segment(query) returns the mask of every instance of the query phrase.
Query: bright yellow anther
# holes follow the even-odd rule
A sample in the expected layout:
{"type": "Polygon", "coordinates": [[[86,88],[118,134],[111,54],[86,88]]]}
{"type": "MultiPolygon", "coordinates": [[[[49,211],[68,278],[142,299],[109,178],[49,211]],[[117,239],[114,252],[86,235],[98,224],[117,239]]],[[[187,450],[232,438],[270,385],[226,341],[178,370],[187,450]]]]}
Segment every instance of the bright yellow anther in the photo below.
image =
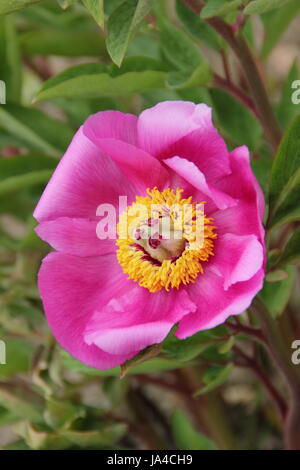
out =
{"type": "Polygon", "coordinates": [[[203,273],[203,265],[213,254],[214,240],[217,236],[214,232],[215,227],[212,223],[212,219],[205,216],[203,209],[204,202],[197,204],[192,201],[192,197],[182,198],[183,189],[168,189],[160,191],[156,188],[146,190],[149,196],[137,196],[136,201],[121,214],[118,226],[117,255],[118,260],[124,272],[131,278],[151,292],[155,292],[162,289],[178,288],[181,284],[185,285],[196,280],[199,273],[203,273]]]}

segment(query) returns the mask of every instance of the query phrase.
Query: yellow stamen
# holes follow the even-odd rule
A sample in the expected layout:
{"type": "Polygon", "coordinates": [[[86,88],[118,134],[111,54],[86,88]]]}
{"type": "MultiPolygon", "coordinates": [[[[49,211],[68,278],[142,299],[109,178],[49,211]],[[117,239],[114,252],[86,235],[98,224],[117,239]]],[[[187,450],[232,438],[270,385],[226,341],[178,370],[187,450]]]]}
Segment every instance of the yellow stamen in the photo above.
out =
{"type": "Polygon", "coordinates": [[[213,219],[205,216],[204,211],[200,207],[204,202],[197,204],[192,201],[192,197],[182,198],[182,189],[168,189],[160,191],[156,188],[146,190],[149,196],[137,196],[136,201],[121,214],[117,229],[118,234],[117,245],[117,258],[124,272],[131,278],[151,292],[155,292],[163,289],[178,288],[181,284],[185,285],[195,281],[199,273],[203,273],[203,265],[213,254],[214,240],[218,236],[214,232],[215,227],[212,223],[213,219]],[[202,235],[199,240],[200,229],[202,235]],[[199,219],[202,225],[199,227],[199,219]]]}

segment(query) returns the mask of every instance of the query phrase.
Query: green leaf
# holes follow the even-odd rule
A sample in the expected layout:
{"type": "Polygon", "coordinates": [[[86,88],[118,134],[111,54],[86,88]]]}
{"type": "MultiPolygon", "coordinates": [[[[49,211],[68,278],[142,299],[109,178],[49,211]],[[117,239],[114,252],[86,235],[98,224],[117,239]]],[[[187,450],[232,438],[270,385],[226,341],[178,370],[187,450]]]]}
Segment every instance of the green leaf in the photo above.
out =
{"type": "Polygon", "coordinates": [[[276,269],[271,271],[266,275],[265,280],[268,282],[277,282],[288,279],[288,275],[285,271],[281,269],[276,269]]]}
{"type": "Polygon", "coordinates": [[[90,12],[94,18],[96,22],[100,25],[101,28],[104,28],[104,13],[103,0],[83,0],[83,3],[90,12]]]}
{"type": "Polygon", "coordinates": [[[116,97],[126,95],[133,93],[139,93],[150,89],[163,88],[165,81],[165,72],[154,70],[147,70],[139,72],[134,71],[122,73],[120,75],[113,77],[108,73],[104,73],[102,64],[89,64],[74,67],[47,81],[38,93],[36,97],[37,101],[61,97],[66,98],[87,98],[116,97]],[[95,72],[95,67],[99,69],[100,73],[95,72]]]}
{"type": "Polygon", "coordinates": [[[47,424],[54,429],[59,428],[68,429],[75,420],[80,417],[84,417],[85,415],[84,409],[76,407],[69,401],[64,400],[59,400],[53,397],[49,397],[46,403],[46,409],[44,413],[44,417],[47,424]]]}
{"type": "Polygon", "coordinates": [[[8,178],[1,182],[0,183],[0,195],[2,196],[5,194],[13,193],[22,189],[30,187],[37,184],[46,184],[49,180],[52,175],[53,171],[51,170],[40,170],[42,171],[31,172],[26,174],[8,178]]]}
{"type": "Polygon", "coordinates": [[[19,46],[19,42],[16,29],[15,19],[9,15],[8,17],[0,18],[0,78],[6,83],[6,101],[19,101],[21,96],[21,63],[19,46]]]}
{"type": "Polygon", "coordinates": [[[152,0],[125,0],[122,4],[113,11],[108,20],[107,49],[113,61],[119,66],[121,65],[125,56],[129,43],[139,28],[145,17],[147,16],[151,9],[152,0]]]}
{"type": "Polygon", "coordinates": [[[272,164],[272,160],[269,156],[263,155],[262,155],[257,159],[252,159],[251,164],[252,169],[260,185],[263,190],[265,195],[267,194],[269,179],[272,164]]]}
{"type": "Polygon", "coordinates": [[[283,6],[291,1],[292,0],[254,0],[251,2],[245,7],[244,12],[246,14],[261,14],[274,9],[283,7],[283,6]]]}
{"type": "Polygon", "coordinates": [[[120,378],[124,378],[128,373],[130,370],[139,365],[157,356],[160,352],[161,348],[160,344],[155,344],[144,349],[134,357],[121,365],[121,371],[120,378]]]}
{"type": "Polygon", "coordinates": [[[60,8],[66,9],[76,2],[78,0],[57,0],[59,5],[62,7],[60,8]]]}
{"type": "MultiPolygon", "coordinates": [[[[68,354],[65,351],[61,350],[61,354],[63,361],[64,366],[68,369],[83,373],[84,374],[97,376],[110,377],[110,376],[119,377],[121,372],[121,368],[117,367],[107,370],[101,370],[92,368],[85,365],[68,354]]],[[[128,370],[128,375],[141,374],[154,372],[159,371],[171,370],[176,369],[182,367],[182,363],[178,361],[164,358],[157,358],[151,359],[128,370]]]]}
{"type": "Polygon", "coordinates": [[[218,120],[221,127],[238,145],[242,145],[246,144],[252,150],[257,146],[261,136],[262,130],[256,118],[237,101],[222,90],[216,89],[212,89],[211,94],[218,120]]]}
{"type": "Polygon", "coordinates": [[[245,1],[243,0],[233,0],[229,1],[219,0],[209,0],[208,2],[201,11],[200,17],[203,19],[208,19],[214,16],[222,16],[227,15],[227,14],[238,10],[239,6],[245,1]]]}
{"type": "Polygon", "coordinates": [[[171,425],[174,438],[178,448],[184,450],[216,450],[217,448],[216,444],[213,442],[203,434],[196,431],[188,418],[180,410],[176,410],[173,414],[171,420],[171,425]]]}
{"type": "Polygon", "coordinates": [[[300,214],[299,204],[300,186],[300,115],[294,120],[283,138],[272,166],[270,181],[269,195],[270,211],[271,216],[270,227],[292,220],[297,220],[300,214]]]}
{"type": "Polygon", "coordinates": [[[176,11],[179,18],[182,24],[189,33],[197,40],[204,43],[210,47],[216,49],[220,49],[222,46],[222,42],[217,34],[212,30],[208,24],[203,21],[187,6],[180,0],[176,0],[176,11]]]}
{"type": "Polygon", "coordinates": [[[29,369],[35,348],[30,342],[15,338],[10,338],[6,343],[6,365],[0,365],[0,379],[6,378],[6,379],[17,373],[24,373],[29,371],[29,369]]]}
{"type": "Polygon", "coordinates": [[[8,158],[0,158],[0,183],[7,178],[18,176],[37,171],[44,170],[53,170],[57,165],[57,159],[40,154],[23,154],[25,155],[16,156],[8,158]]]}
{"type": "Polygon", "coordinates": [[[41,422],[42,418],[40,404],[33,400],[26,399],[24,393],[16,393],[14,390],[3,385],[1,385],[0,390],[0,401],[2,406],[17,416],[22,419],[27,419],[33,422],[41,422]]]}
{"type": "Polygon", "coordinates": [[[276,109],[276,114],[279,121],[283,130],[287,128],[290,123],[300,111],[300,106],[292,102],[292,96],[293,90],[292,86],[293,82],[299,79],[299,71],[296,60],[292,66],[290,70],[287,78],[282,89],[282,93],[280,101],[276,109]]]}
{"type": "Polygon", "coordinates": [[[282,314],[289,300],[295,281],[296,275],[296,271],[294,267],[291,266],[284,268],[287,275],[286,279],[276,282],[265,282],[262,290],[259,295],[262,299],[268,308],[274,318],[276,318],[282,314]]]}
{"type": "Polygon", "coordinates": [[[207,86],[211,83],[212,77],[212,73],[209,65],[206,61],[197,66],[195,70],[190,73],[189,71],[177,71],[171,72],[167,75],[166,84],[168,88],[180,90],[196,86],[207,86]]]}
{"type": "Polygon", "coordinates": [[[263,42],[262,51],[261,51],[263,58],[266,58],[272,50],[281,36],[289,25],[292,20],[296,17],[300,10],[300,4],[299,0],[293,0],[288,3],[281,9],[277,9],[264,14],[261,16],[265,29],[265,37],[263,42]]]}
{"type": "Polygon", "coordinates": [[[75,31],[42,29],[44,30],[36,30],[28,32],[20,36],[20,44],[25,54],[30,55],[48,55],[74,57],[86,56],[105,57],[107,56],[104,37],[96,31],[75,31]]]}
{"type": "Polygon", "coordinates": [[[195,70],[197,67],[203,60],[199,50],[197,47],[184,32],[170,25],[165,22],[161,22],[160,26],[161,38],[161,44],[162,50],[169,62],[179,70],[188,71],[195,70]]]}
{"type": "Polygon", "coordinates": [[[194,394],[194,398],[207,393],[223,384],[228,378],[233,368],[233,364],[228,364],[225,366],[214,366],[208,369],[205,373],[202,378],[203,381],[206,385],[199,390],[194,394]]]}
{"type": "Polygon", "coordinates": [[[44,0],[8,0],[10,1],[5,0],[1,1],[0,8],[0,15],[7,14],[27,7],[31,5],[39,3],[44,0]]]}
{"type": "Polygon", "coordinates": [[[24,107],[18,105],[8,104],[0,107],[0,127],[23,141],[28,148],[43,151],[41,152],[59,156],[63,152],[64,152],[73,135],[72,131],[65,123],[56,121],[38,109],[24,107]]]}
{"type": "Polygon", "coordinates": [[[300,227],[297,227],[288,241],[282,254],[280,255],[276,264],[276,266],[281,266],[293,264],[299,264],[300,262],[300,227]]]}
{"type": "Polygon", "coordinates": [[[47,432],[36,429],[31,423],[27,422],[19,422],[14,427],[14,432],[25,440],[26,444],[32,449],[37,450],[60,450],[65,449],[71,446],[70,440],[66,437],[60,434],[52,433],[47,432]]]}

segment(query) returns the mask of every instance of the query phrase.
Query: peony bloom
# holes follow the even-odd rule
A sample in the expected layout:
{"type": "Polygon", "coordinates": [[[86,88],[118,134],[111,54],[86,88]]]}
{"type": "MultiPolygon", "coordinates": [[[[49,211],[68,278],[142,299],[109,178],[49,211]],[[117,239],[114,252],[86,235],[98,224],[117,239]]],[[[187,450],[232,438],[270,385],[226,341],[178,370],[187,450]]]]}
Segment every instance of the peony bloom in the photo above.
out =
{"type": "Polygon", "coordinates": [[[37,234],[56,250],[44,259],[39,274],[39,287],[48,321],[56,339],[69,353],[88,365],[101,369],[114,367],[133,357],[145,347],[162,341],[174,325],[178,325],[175,334],[179,338],[185,338],[201,330],[211,328],[223,322],[230,316],[242,313],[262,286],[264,274],[264,233],[262,223],[264,204],[262,193],[250,168],[248,150],[244,145],[229,153],[224,142],[212,124],[211,109],[204,104],[171,101],[161,103],[141,113],[139,117],[114,111],[101,112],[89,117],[76,134],[45,190],[33,214],[38,221],[37,234]],[[119,195],[127,197],[127,204],[118,215],[116,237],[100,238],[96,232],[100,219],[97,209],[102,204],[110,204],[119,212],[119,195]],[[182,235],[175,211],[171,212],[170,206],[175,205],[180,208],[187,204],[192,208],[187,234],[182,235]],[[195,213],[197,205],[203,203],[203,238],[201,244],[196,243],[195,213]],[[136,205],[147,208],[152,204],[158,205],[156,220],[133,216],[136,205]],[[156,238],[149,230],[157,220],[161,230],[156,238]],[[169,223],[170,237],[163,236],[169,223]]]}

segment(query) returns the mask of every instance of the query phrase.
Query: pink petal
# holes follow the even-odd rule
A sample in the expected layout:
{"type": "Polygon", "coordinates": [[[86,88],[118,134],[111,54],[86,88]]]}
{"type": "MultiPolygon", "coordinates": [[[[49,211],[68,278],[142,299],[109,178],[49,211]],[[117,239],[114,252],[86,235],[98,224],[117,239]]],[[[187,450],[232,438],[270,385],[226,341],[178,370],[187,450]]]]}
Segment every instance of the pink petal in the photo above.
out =
{"type": "Polygon", "coordinates": [[[165,338],[173,326],[177,322],[185,315],[196,310],[195,304],[190,300],[188,295],[185,290],[160,291],[155,293],[150,293],[147,289],[137,286],[122,296],[113,299],[104,307],[98,310],[89,324],[85,333],[85,339],[88,344],[95,344],[104,350],[112,354],[126,354],[139,351],[152,344],[159,343],[165,338]]]}
{"type": "Polygon", "coordinates": [[[38,278],[39,287],[46,315],[53,334],[62,347],[79,360],[90,366],[101,369],[111,368],[122,363],[133,355],[132,354],[116,355],[111,355],[94,345],[87,345],[84,340],[84,331],[94,312],[98,310],[100,306],[107,303],[115,294],[117,287],[120,295],[132,287],[130,282],[125,277],[114,255],[106,255],[95,258],[83,258],[60,253],[51,253],[43,261],[38,278]]]}
{"type": "Polygon", "coordinates": [[[84,136],[81,127],[74,137],[66,153],[60,162],[48,184],[34,212],[34,216],[39,222],[60,217],[94,217],[98,206],[103,203],[109,203],[117,207],[119,202],[119,195],[127,195],[130,203],[134,198],[136,190],[133,186],[110,158],[105,157],[93,143],[84,136]]]}
{"type": "Polygon", "coordinates": [[[214,127],[211,121],[205,128],[202,127],[189,133],[174,143],[163,153],[162,158],[169,158],[177,155],[194,163],[205,175],[207,181],[212,182],[225,176],[231,173],[231,170],[229,160],[229,154],[225,142],[214,127]]]}
{"type": "Polygon", "coordinates": [[[113,139],[109,139],[95,138],[94,142],[103,153],[110,157],[111,157],[118,167],[134,185],[141,194],[145,193],[145,189],[156,187],[161,190],[168,186],[169,176],[167,170],[163,167],[159,161],[144,151],[128,143],[113,139]]]}
{"type": "Polygon", "coordinates": [[[211,128],[211,110],[207,105],[203,104],[194,105],[194,103],[185,101],[166,101],[142,112],[139,117],[138,122],[138,146],[155,157],[163,157],[164,153],[168,151],[168,147],[172,145],[184,136],[197,129],[202,130],[204,132],[211,128]]]}
{"type": "Polygon", "coordinates": [[[116,248],[116,236],[113,240],[108,238],[103,240],[99,239],[97,235],[97,227],[98,221],[80,218],[59,217],[58,219],[42,222],[35,230],[41,239],[49,243],[55,250],[64,252],[67,254],[82,256],[97,256],[115,252],[116,248]]]}
{"type": "Polygon", "coordinates": [[[198,306],[197,312],[185,316],[180,322],[178,329],[174,335],[182,339],[192,335],[198,331],[206,329],[212,328],[226,321],[229,316],[240,314],[249,307],[254,297],[262,287],[263,283],[264,273],[263,269],[259,270],[250,280],[242,282],[238,282],[225,291],[223,284],[223,279],[207,268],[202,276],[199,276],[195,284],[191,284],[188,291],[191,298],[198,306]]]}
{"type": "Polygon", "coordinates": [[[87,119],[84,125],[84,133],[91,141],[95,143],[100,139],[117,139],[133,145],[137,145],[137,123],[138,119],[135,115],[127,114],[117,111],[103,111],[92,115],[87,119]]]}
{"type": "Polygon", "coordinates": [[[195,164],[183,158],[176,156],[173,157],[165,160],[163,160],[165,164],[179,175],[184,179],[190,184],[196,188],[203,194],[211,199],[219,209],[225,209],[229,207],[236,205],[237,201],[229,195],[212,186],[212,185],[207,183],[205,176],[199,169],[195,164]]]}
{"type": "Polygon", "coordinates": [[[219,234],[232,233],[239,235],[248,235],[255,234],[261,242],[264,238],[264,229],[262,224],[262,220],[264,209],[264,200],[262,192],[251,169],[249,159],[249,153],[247,147],[243,146],[236,149],[230,154],[230,162],[232,171],[231,175],[227,176],[216,183],[217,187],[239,201],[237,205],[222,211],[217,211],[209,215],[214,219],[219,234]]]}
{"type": "Polygon", "coordinates": [[[225,290],[235,283],[251,279],[258,270],[263,266],[264,258],[263,248],[255,235],[238,236],[230,233],[219,237],[215,242],[214,249],[214,255],[209,264],[211,270],[218,275],[224,277],[224,282],[223,286],[225,290]]]}

